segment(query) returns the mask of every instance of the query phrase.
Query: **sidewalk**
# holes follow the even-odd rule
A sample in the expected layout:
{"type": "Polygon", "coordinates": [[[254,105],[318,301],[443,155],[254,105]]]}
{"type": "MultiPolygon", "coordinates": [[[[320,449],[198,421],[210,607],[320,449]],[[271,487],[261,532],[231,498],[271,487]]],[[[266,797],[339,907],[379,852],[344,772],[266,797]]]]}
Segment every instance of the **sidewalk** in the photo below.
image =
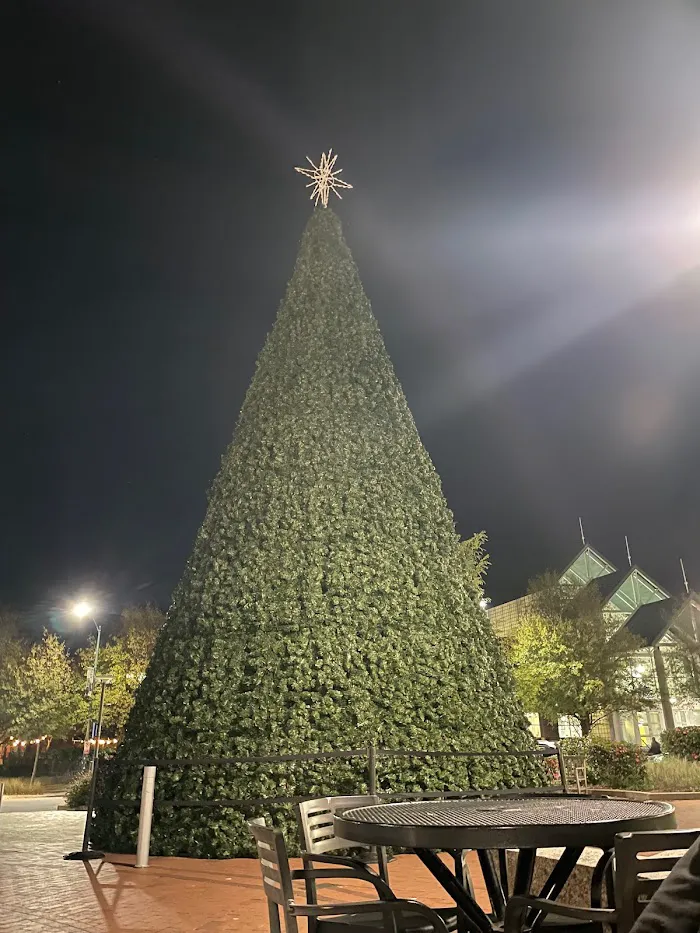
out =
{"type": "MultiPolygon", "coordinates": [[[[0,813],[0,933],[268,933],[267,910],[256,859],[216,861],[173,858],[155,858],[148,869],[133,869],[133,856],[113,856],[103,863],[64,862],[62,854],[80,848],[85,814],[71,811],[0,813]]],[[[449,904],[448,897],[415,856],[402,855],[390,863],[391,885],[399,896],[412,897],[434,906],[449,904]]],[[[366,885],[326,883],[320,889],[330,901],[362,899],[371,894],[366,885]]],[[[676,801],[679,828],[700,827],[700,801],[676,801]]],[[[477,886],[477,896],[486,907],[481,878],[474,857],[470,855],[470,870],[477,886]]]]}

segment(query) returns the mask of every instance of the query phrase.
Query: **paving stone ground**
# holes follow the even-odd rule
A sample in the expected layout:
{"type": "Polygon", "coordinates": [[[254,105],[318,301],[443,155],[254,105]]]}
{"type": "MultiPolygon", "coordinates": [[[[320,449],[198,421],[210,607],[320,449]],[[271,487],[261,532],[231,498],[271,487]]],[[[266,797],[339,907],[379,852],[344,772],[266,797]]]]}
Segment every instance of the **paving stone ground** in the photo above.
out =
{"type": "MultiPolygon", "coordinates": [[[[256,861],[245,859],[218,861],[160,858],[152,859],[148,869],[135,869],[129,856],[112,856],[103,862],[65,862],[62,854],[80,848],[85,813],[59,812],[0,813],[0,933],[267,933],[267,912],[256,861]]],[[[392,885],[399,896],[413,897],[433,906],[449,904],[447,896],[416,858],[406,854],[393,860],[390,867],[392,885]]],[[[366,886],[328,884],[323,885],[324,896],[331,901],[362,899],[366,886]]],[[[677,801],[678,823],[682,829],[700,825],[700,801],[677,801]]],[[[484,903],[484,892],[475,863],[469,865],[477,884],[477,894],[484,903]]]]}
{"type": "MultiPolygon", "coordinates": [[[[175,858],[154,858],[147,869],[134,869],[133,857],[115,855],[102,862],[65,862],[62,854],[80,848],[85,817],[84,813],[62,812],[0,813],[0,933],[266,933],[269,927],[257,860],[243,859],[216,861],[175,858]]],[[[395,858],[390,864],[391,884],[398,896],[412,897],[434,906],[450,904],[446,894],[414,855],[395,858]]],[[[325,883],[318,887],[328,901],[361,900],[373,895],[366,885],[325,883]]]]}

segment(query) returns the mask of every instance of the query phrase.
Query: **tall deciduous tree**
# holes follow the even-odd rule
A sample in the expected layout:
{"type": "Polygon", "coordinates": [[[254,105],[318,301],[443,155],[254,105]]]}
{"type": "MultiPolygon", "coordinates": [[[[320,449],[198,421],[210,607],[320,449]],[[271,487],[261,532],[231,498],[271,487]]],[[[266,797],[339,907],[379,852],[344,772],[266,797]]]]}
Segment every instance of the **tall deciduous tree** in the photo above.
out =
{"type": "MultiPolygon", "coordinates": [[[[185,758],[295,753],[379,745],[407,749],[522,750],[531,744],[506,661],[465,580],[463,553],[438,477],[417,431],[334,212],[320,207],[308,223],[284,302],[262,353],[231,444],[210,492],[208,510],[132,711],[106,791],[118,798],[137,793],[139,774],[127,761],[146,756],[185,758]]],[[[355,760],[278,766],[167,768],[159,778],[160,798],[237,798],[360,791],[366,780],[365,763],[355,760]]],[[[153,851],[222,857],[251,851],[244,815],[231,808],[158,811],[153,830],[153,851]]],[[[414,789],[532,783],[539,771],[529,758],[510,758],[478,764],[452,760],[400,759],[379,770],[383,785],[414,789]]],[[[136,810],[100,810],[96,830],[100,843],[114,850],[134,846],[136,810]]]]}
{"type": "Polygon", "coordinates": [[[0,745],[7,741],[15,728],[19,711],[16,685],[19,670],[26,654],[27,646],[20,633],[20,619],[19,614],[9,609],[0,607],[0,745]]]}
{"type": "MultiPolygon", "coordinates": [[[[121,734],[134,701],[135,694],[145,675],[153,650],[157,635],[165,620],[165,615],[156,607],[148,605],[128,607],[122,611],[118,628],[99,653],[98,677],[109,677],[111,682],[105,694],[103,720],[105,729],[121,734]]],[[[94,642],[80,654],[81,668],[86,673],[94,658],[94,642]]],[[[92,714],[96,717],[99,691],[94,691],[92,699],[92,714]]]]}
{"type": "Polygon", "coordinates": [[[613,711],[637,711],[651,704],[652,688],[648,680],[635,674],[634,655],[643,644],[623,629],[612,633],[603,611],[602,599],[594,586],[579,588],[560,583],[555,574],[545,574],[530,585],[531,598],[529,613],[520,625],[512,644],[511,654],[519,696],[525,707],[554,723],[564,714],[578,719],[583,736],[587,736],[598,719],[613,711]]]}
{"type": "Polygon", "coordinates": [[[64,738],[70,735],[85,716],[85,704],[81,694],[77,673],[64,643],[54,634],[44,632],[42,640],[32,646],[25,661],[19,668],[16,675],[17,713],[15,727],[25,738],[34,738],[44,735],[54,738],[64,738]]]}

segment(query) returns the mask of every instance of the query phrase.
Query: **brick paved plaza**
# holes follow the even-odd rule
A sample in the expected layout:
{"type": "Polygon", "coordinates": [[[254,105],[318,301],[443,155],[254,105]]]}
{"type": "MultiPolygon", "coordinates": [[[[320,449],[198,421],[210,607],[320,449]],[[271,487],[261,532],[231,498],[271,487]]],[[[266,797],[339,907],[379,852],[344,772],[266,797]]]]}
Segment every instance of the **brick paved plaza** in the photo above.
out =
{"type": "MultiPolygon", "coordinates": [[[[62,812],[0,813],[0,933],[202,933],[266,933],[269,927],[257,860],[247,859],[212,861],[171,858],[154,858],[147,869],[133,869],[133,856],[113,856],[103,863],[64,862],[63,853],[80,848],[85,817],[82,813],[62,812]]],[[[393,860],[390,868],[392,885],[399,896],[414,897],[432,905],[449,904],[447,896],[414,856],[401,856],[393,860]]],[[[328,882],[319,887],[331,901],[362,899],[368,894],[368,886],[335,885],[328,882]]]]}
{"type": "MultiPolygon", "coordinates": [[[[85,813],[63,812],[0,813],[0,933],[264,933],[268,930],[266,906],[262,892],[257,861],[247,859],[216,861],[163,858],[152,859],[148,869],[134,870],[131,856],[114,856],[102,863],[63,862],[62,854],[80,847],[85,813]]],[[[414,897],[434,906],[449,903],[445,894],[414,856],[397,857],[390,866],[392,885],[399,896],[414,897]]],[[[700,801],[676,801],[680,828],[700,825],[700,801]]],[[[335,885],[328,883],[323,888],[329,900],[357,899],[366,894],[366,886],[335,885]]],[[[470,861],[473,878],[478,881],[478,868],[470,861]]],[[[477,892],[483,900],[483,888],[477,892]]]]}

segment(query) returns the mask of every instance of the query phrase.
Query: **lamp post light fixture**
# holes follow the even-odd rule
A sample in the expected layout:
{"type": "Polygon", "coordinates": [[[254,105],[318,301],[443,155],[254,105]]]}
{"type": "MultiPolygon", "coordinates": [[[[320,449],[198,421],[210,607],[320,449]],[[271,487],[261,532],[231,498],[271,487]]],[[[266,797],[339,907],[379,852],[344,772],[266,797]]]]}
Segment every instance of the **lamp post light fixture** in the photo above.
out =
{"type": "Polygon", "coordinates": [[[90,603],[82,600],[72,606],[72,614],[79,619],[89,618],[95,628],[97,633],[94,662],[93,666],[88,673],[87,695],[91,696],[93,692],[99,656],[101,633],[101,626],[95,621],[94,614],[94,610],[90,603]]]}

